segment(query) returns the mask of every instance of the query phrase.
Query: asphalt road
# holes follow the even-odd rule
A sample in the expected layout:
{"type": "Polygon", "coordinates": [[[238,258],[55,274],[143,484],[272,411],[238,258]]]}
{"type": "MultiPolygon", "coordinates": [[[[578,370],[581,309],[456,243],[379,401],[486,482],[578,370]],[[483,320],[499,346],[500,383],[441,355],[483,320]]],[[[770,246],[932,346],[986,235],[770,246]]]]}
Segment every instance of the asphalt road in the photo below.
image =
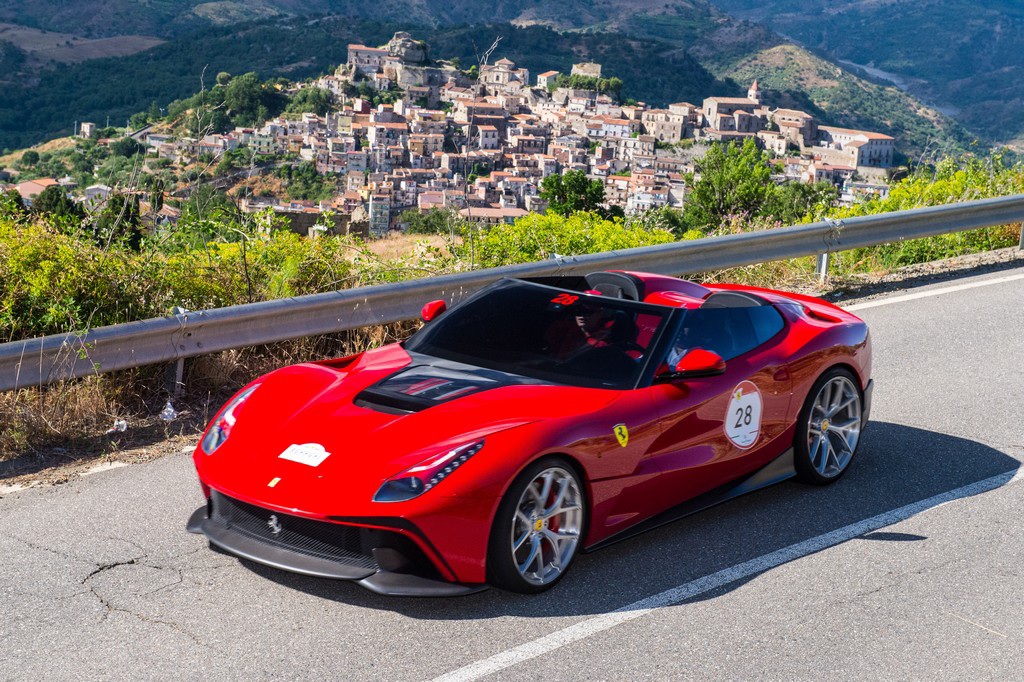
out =
{"type": "Polygon", "coordinates": [[[343,679],[347,680],[498,679],[1020,679],[1024,670],[1024,478],[1017,473],[1024,455],[1024,267],[913,289],[918,298],[899,300],[907,291],[892,292],[857,310],[871,326],[875,353],[875,403],[857,458],[841,483],[822,489],[786,482],[580,559],[569,577],[543,597],[523,597],[494,590],[455,600],[417,600],[380,597],[353,585],[287,574],[211,551],[201,537],[184,533],[184,521],[202,500],[186,453],[99,473],[58,486],[24,490],[0,498],[0,679],[343,679]],[[986,285],[949,291],[951,287],[980,282],[986,285]]]}

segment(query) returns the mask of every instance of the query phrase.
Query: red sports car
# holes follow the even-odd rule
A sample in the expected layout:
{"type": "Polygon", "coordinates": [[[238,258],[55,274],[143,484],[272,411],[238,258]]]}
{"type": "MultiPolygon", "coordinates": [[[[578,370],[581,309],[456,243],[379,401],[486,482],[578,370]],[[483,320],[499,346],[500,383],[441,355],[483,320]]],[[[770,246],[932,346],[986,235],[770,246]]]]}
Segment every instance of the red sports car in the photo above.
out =
{"type": "Polygon", "coordinates": [[[386,595],[462,595],[490,585],[528,594],[552,587],[566,572],[577,555],[740,494],[795,476],[812,484],[828,484],[839,478],[850,464],[868,417],[872,387],[869,334],[863,321],[829,303],[807,296],[733,285],[702,285],[670,277],[632,272],[600,272],[584,276],[499,280],[447,311],[442,301],[424,306],[424,327],[406,341],[340,359],[289,366],[255,380],[231,399],[212,421],[193,456],[207,504],[192,515],[187,526],[227,552],[264,564],[309,575],[347,579],[386,595]]]}

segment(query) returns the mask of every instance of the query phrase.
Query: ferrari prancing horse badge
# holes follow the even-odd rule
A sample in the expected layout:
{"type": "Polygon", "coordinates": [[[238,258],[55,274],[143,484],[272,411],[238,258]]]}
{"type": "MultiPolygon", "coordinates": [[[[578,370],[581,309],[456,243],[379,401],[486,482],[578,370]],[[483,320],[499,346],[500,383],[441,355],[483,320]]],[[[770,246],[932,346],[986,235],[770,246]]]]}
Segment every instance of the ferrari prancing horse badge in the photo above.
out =
{"type": "Polygon", "coordinates": [[[624,423],[621,423],[614,426],[613,431],[621,447],[626,447],[628,443],[629,437],[628,429],[624,423]]]}

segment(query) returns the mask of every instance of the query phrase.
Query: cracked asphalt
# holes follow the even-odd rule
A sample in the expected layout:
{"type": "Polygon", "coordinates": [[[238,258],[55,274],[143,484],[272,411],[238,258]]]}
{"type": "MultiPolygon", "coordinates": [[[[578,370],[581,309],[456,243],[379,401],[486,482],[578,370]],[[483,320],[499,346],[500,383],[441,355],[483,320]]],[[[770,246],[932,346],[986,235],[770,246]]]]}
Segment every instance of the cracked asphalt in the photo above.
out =
{"type": "MultiPolygon", "coordinates": [[[[26,489],[0,497],[0,679],[34,680],[151,679],[275,679],[426,680],[725,568],[912,503],[1019,468],[1024,456],[1024,278],[1008,282],[862,310],[874,339],[876,390],[871,422],[850,472],[834,487],[813,488],[787,482],[579,559],[571,575],[549,594],[530,598],[493,591],[448,601],[385,598],[352,585],[283,573],[210,550],[202,538],[184,532],[185,519],[202,501],[188,455],[181,453],[72,480],[64,485],[26,489]]],[[[1019,679],[1024,668],[1024,516],[1024,480],[958,500],[618,625],[501,671],[494,679],[1019,679]]],[[[913,288],[914,293],[1024,272],[1024,265],[913,288]]],[[[909,293],[897,289],[873,300],[909,293]]]]}

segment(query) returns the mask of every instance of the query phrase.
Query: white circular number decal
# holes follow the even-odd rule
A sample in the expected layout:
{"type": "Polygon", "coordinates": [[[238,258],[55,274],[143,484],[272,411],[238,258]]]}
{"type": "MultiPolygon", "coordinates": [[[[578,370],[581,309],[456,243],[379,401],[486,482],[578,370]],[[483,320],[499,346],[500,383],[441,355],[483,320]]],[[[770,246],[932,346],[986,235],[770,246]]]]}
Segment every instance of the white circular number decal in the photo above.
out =
{"type": "Polygon", "coordinates": [[[760,429],[762,409],[762,400],[760,392],[751,381],[743,381],[733,389],[726,417],[725,430],[727,436],[738,448],[745,449],[754,445],[758,438],[760,429]]]}

